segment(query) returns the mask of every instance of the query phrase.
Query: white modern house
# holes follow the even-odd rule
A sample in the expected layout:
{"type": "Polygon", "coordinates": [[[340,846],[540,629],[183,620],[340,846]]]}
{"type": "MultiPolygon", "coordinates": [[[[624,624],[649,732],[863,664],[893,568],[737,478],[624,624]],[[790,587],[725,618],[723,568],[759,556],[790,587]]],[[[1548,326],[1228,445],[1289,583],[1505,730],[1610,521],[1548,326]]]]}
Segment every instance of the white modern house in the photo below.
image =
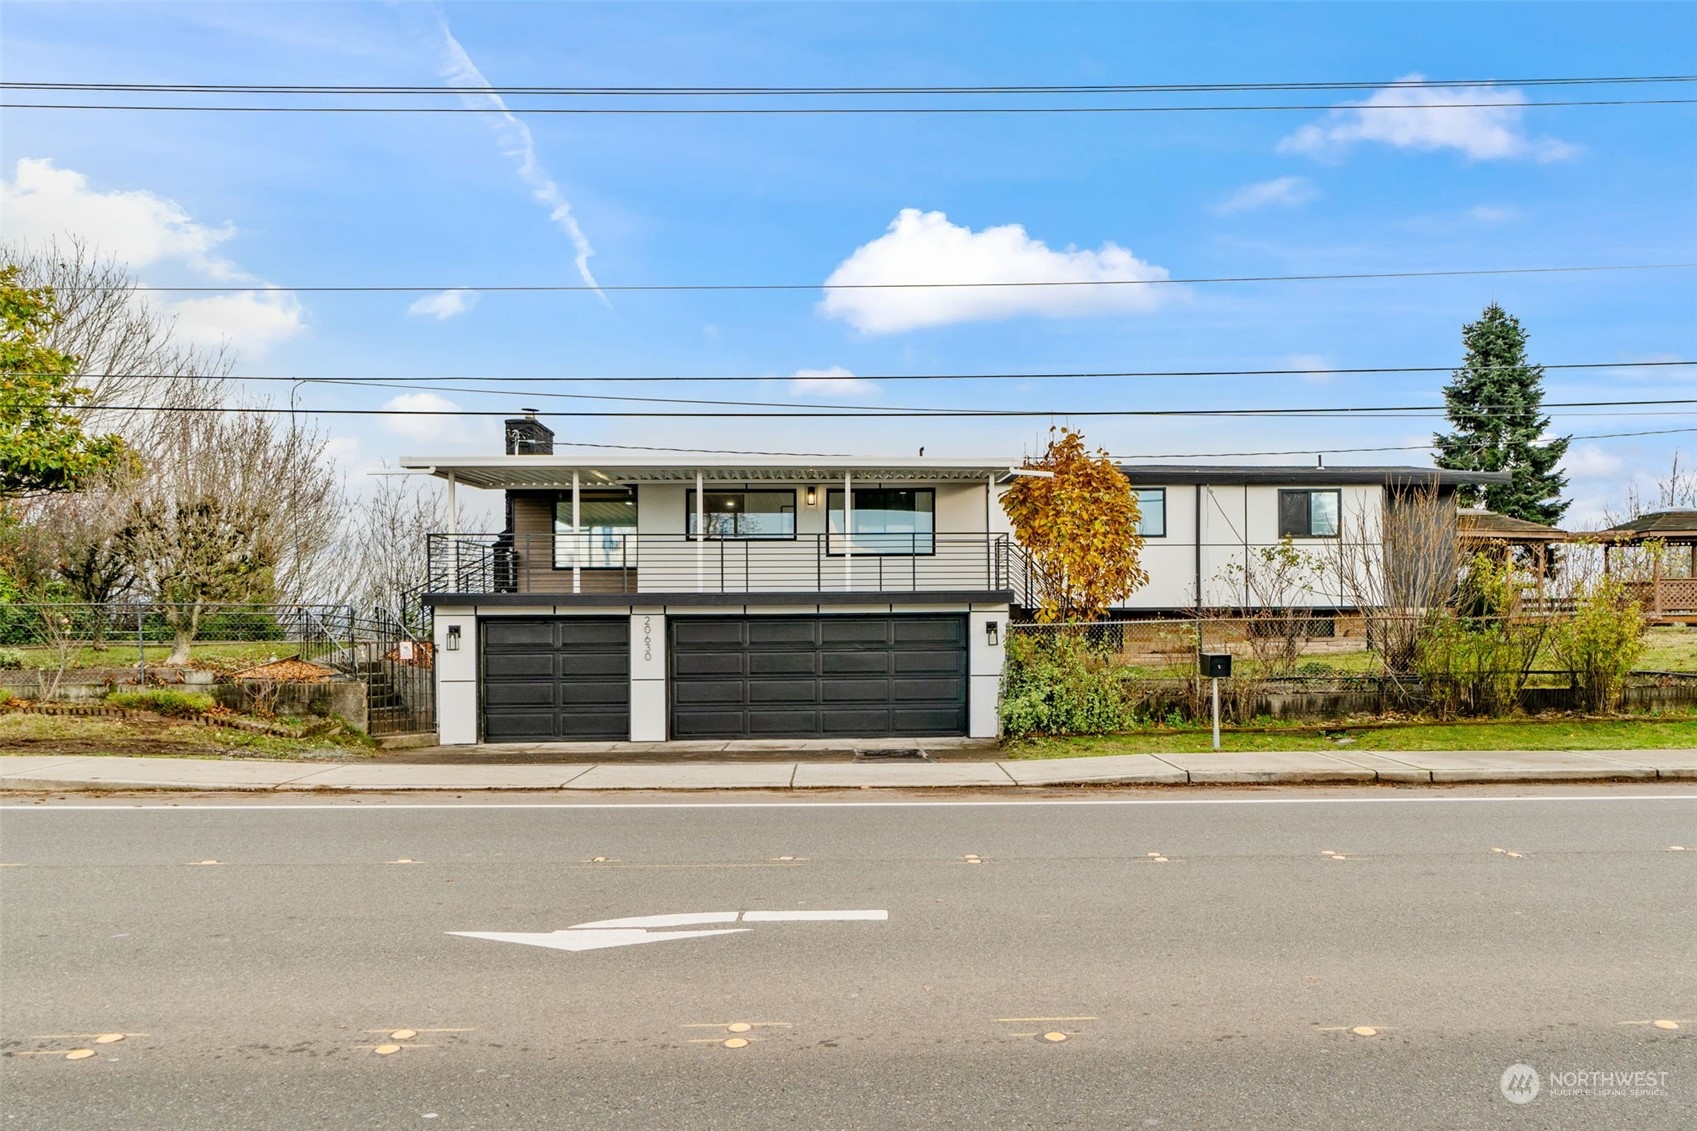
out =
{"type": "Polygon", "coordinates": [[[1023,567],[995,500],[998,486],[1012,474],[1008,461],[949,458],[798,460],[774,457],[557,456],[548,430],[529,418],[508,422],[508,455],[402,459],[403,468],[429,472],[452,485],[501,490],[506,498],[506,529],[498,533],[443,532],[430,538],[428,602],[434,607],[439,737],[443,744],[583,740],[997,735],[996,699],[1007,625],[1023,567]]]}
{"type": "MultiPolygon", "coordinates": [[[[1034,605],[1034,576],[999,504],[1021,461],[946,457],[806,459],[766,456],[555,455],[551,431],[530,417],[508,421],[506,455],[402,458],[401,467],[443,478],[449,486],[503,491],[506,521],[501,532],[446,531],[430,536],[426,602],[434,607],[438,739],[446,744],[604,740],[997,736],[997,692],[1009,623],[1034,605]]],[[[1289,537],[1306,547],[1333,544],[1400,490],[1496,480],[1490,476],[1412,468],[1319,468],[1128,465],[1124,470],[1141,499],[1148,583],[1114,612],[1117,617],[1143,617],[1249,605],[1252,593],[1234,591],[1232,566],[1289,537]]],[[[1315,608],[1341,605],[1342,592],[1316,592],[1315,608]]]]}

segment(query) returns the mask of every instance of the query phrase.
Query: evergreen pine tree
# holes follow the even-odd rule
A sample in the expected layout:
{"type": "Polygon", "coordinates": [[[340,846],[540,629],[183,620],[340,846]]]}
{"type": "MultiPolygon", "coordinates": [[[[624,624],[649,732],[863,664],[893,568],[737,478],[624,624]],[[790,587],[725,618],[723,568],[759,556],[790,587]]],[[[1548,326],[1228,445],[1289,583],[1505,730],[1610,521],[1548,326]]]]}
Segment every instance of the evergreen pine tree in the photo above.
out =
{"type": "Polygon", "coordinates": [[[1560,497],[1567,480],[1558,468],[1572,437],[1537,443],[1551,421],[1542,411],[1542,367],[1526,363],[1526,333],[1517,319],[1492,302],[1477,321],[1464,326],[1465,360],[1443,391],[1453,432],[1434,436],[1439,468],[1511,472],[1511,483],[1459,488],[1458,496],[1464,505],[1485,507],[1500,514],[1549,525],[1557,524],[1570,504],[1560,497]]]}

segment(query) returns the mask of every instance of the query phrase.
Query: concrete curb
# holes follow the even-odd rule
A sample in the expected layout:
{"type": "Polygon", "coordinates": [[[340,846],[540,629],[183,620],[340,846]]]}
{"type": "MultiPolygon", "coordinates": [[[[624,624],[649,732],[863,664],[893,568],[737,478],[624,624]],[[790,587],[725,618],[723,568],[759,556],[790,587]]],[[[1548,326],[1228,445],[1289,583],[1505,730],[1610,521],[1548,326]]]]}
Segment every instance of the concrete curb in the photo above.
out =
{"type": "Polygon", "coordinates": [[[1697,781],[1697,750],[1570,752],[1283,752],[1248,754],[1143,754],[1026,761],[857,764],[832,762],[518,765],[329,763],[160,758],[19,755],[0,757],[0,792],[155,790],[215,792],[620,791],[789,790],[863,788],[1027,788],[1129,785],[1247,785],[1514,783],[1597,781],[1697,781]]]}

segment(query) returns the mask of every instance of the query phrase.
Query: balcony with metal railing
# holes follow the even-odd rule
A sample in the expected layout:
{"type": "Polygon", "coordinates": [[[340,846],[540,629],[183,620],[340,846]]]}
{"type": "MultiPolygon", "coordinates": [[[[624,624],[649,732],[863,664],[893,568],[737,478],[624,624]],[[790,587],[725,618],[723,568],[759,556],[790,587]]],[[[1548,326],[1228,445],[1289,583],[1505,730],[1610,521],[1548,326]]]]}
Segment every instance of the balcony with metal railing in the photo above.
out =
{"type": "Polygon", "coordinates": [[[948,534],[906,533],[798,535],[790,538],[699,539],[677,534],[431,534],[428,541],[429,590],[434,596],[515,594],[608,596],[650,594],[675,595],[885,593],[1020,593],[1027,587],[1025,557],[1005,534],[948,534]]]}

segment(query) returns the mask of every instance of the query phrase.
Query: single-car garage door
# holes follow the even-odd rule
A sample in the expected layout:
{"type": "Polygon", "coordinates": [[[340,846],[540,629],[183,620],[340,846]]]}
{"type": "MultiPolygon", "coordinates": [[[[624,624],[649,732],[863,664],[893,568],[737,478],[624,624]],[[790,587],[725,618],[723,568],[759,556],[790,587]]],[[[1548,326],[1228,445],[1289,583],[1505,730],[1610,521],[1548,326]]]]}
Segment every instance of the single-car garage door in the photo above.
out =
{"type": "Polygon", "coordinates": [[[679,617],[671,619],[670,677],[672,738],[936,736],[967,733],[967,617],[955,615],[861,616],[805,616],[679,617]]]}
{"type": "Polygon", "coordinates": [[[630,618],[563,617],[559,618],[491,618],[481,621],[483,728],[484,740],[491,743],[587,740],[624,740],[629,738],[630,618]]]}

